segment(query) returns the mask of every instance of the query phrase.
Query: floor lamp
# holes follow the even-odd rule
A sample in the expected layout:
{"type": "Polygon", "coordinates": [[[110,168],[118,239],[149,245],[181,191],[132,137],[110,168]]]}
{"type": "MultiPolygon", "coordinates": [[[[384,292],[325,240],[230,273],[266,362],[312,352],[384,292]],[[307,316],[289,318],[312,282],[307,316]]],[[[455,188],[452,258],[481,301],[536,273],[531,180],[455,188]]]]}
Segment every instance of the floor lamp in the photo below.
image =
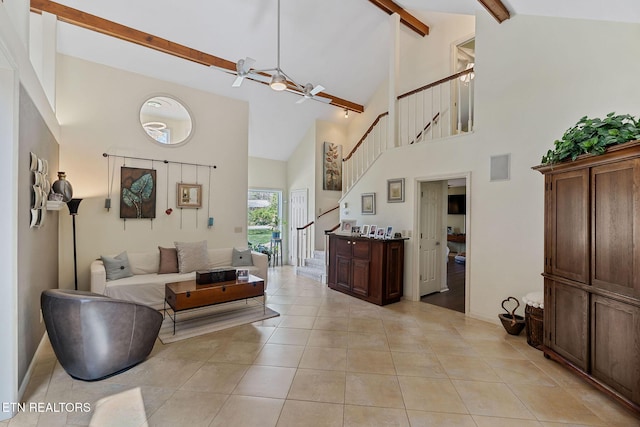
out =
{"type": "Polygon", "coordinates": [[[78,290],[77,262],[76,239],[76,230],[75,219],[78,214],[79,203],[83,200],[78,198],[74,198],[67,202],[68,209],[72,217],[73,237],[73,248],[74,270],[75,290],[78,290]]]}

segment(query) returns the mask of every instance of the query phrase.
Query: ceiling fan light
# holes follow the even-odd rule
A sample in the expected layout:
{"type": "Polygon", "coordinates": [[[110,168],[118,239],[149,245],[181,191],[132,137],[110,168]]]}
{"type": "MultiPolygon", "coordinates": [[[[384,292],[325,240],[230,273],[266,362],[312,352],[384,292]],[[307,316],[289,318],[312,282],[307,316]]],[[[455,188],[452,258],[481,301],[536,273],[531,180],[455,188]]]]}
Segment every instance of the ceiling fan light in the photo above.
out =
{"type": "Polygon", "coordinates": [[[273,90],[278,91],[284,91],[287,87],[286,80],[284,76],[282,76],[278,71],[277,73],[273,75],[270,84],[270,86],[273,90]]]}

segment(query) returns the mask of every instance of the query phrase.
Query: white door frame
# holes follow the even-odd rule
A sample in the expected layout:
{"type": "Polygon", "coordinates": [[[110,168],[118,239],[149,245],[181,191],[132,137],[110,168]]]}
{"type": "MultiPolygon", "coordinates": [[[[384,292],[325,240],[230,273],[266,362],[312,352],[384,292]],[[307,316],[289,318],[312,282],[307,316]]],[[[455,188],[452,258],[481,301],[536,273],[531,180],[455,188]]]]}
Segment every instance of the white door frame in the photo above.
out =
{"type": "MultiPolygon", "coordinates": [[[[464,178],[466,181],[466,210],[465,223],[466,245],[465,249],[466,253],[465,272],[465,314],[468,314],[470,305],[470,262],[472,253],[471,242],[471,204],[470,200],[471,194],[471,171],[458,173],[430,175],[414,178],[414,220],[413,229],[418,233],[420,232],[421,204],[420,200],[421,182],[430,181],[440,181],[464,178]]],[[[420,243],[419,234],[410,239],[411,254],[413,267],[410,273],[410,284],[414,301],[420,301],[420,243]]],[[[445,279],[446,284],[446,267],[443,272],[445,279]]]]}

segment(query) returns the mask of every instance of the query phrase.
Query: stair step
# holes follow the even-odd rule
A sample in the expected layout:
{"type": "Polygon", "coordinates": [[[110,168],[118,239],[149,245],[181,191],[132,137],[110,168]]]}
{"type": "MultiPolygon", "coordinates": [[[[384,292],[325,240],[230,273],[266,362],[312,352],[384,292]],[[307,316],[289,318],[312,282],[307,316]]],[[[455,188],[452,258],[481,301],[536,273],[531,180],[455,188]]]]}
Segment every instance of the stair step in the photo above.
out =
{"type": "Polygon", "coordinates": [[[326,276],[323,270],[313,269],[315,268],[301,267],[296,267],[296,273],[297,275],[309,278],[325,284],[327,283],[326,276]]]}
{"type": "Polygon", "coordinates": [[[325,259],[325,251],[314,250],[313,254],[313,258],[316,259],[325,259]]]}
{"type": "Polygon", "coordinates": [[[310,267],[314,267],[320,269],[325,269],[325,260],[323,259],[309,258],[304,260],[306,261],[304,262],[305,266],[310,267]]]}

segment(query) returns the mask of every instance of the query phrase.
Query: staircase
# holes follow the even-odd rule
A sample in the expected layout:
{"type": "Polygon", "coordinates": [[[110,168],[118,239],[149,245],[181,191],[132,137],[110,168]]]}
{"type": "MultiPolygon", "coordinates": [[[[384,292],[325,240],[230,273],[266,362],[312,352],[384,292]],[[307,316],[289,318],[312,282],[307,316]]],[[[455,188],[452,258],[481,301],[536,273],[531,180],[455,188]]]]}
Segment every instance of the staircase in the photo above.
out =
{"type": "Polygon", "coordinates": [[[346,195],[384,152],[390,149],[440,139],[473,131],[474,113],[474,69],[472,67],[401,95],[397,97],[395,118],[389,117],[388,111],[379,115],[343,161],[343,173],[342,198],[346,195]],[[390,140],[389,127],[395,128],[395,136],[390,140]]]}
{"type": "Polygon", "coordinates": [[[313,258],[305,258],[302,266],[296,267],[296,274],[300,276],[306,277],[320,282],[326,285],[327,281],[325,258],[325,251],[318,251],[316,249],[313,253],[313,258]]]}

